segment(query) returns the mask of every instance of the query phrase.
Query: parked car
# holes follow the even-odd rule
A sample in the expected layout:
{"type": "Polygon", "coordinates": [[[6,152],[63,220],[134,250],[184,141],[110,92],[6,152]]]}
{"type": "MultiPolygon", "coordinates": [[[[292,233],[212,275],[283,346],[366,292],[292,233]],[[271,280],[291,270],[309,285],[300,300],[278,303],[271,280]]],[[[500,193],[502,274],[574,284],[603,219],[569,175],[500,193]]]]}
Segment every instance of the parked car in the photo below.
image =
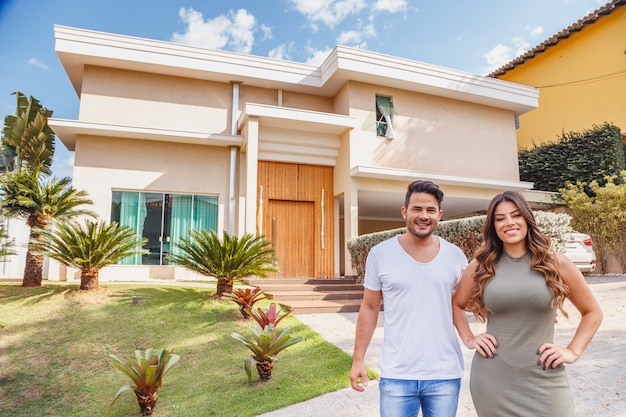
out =
{"type": "Polygon", "coordinates": [[[591,237],[587,234],[575,232],[571,232],[566,234],[565,238],[566,242],[566,249],[565,254],[579,269],[582,273],[587,274],[593,272],[596,266],[596,256],[593,250],[593,243],[591,237]]]}

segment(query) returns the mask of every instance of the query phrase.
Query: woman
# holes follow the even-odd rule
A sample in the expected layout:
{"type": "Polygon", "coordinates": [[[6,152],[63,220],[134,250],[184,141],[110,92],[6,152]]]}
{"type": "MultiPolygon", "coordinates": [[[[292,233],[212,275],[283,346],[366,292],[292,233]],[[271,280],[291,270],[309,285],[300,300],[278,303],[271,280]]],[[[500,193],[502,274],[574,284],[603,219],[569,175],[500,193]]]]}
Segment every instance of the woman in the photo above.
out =
{"type": "Polygon", "coordinates": [[[494,197],[489,205],[483,233],[484,241],[463,274],[453,298],[454,325],[467,348],[476,350],[471,368],[470,389],[478,417],[505,417],[523,416],[574,417],[574,406],[563,364],[573,363],[582,355],[602,321],[602,311],[577,267],[567,258],[550,250],[549,238],[538,229],[530,206],[520,194],[508,191],[494,197]],[[557,308],[567,317],[563,304],[567,298],[582,315],[577,330],[567,347],[554,343],[554,330],[557,308]],[[475,335],[471,331],[466,314],[467,308],[481,321],[487,321],[486,333],[475,335]]]}

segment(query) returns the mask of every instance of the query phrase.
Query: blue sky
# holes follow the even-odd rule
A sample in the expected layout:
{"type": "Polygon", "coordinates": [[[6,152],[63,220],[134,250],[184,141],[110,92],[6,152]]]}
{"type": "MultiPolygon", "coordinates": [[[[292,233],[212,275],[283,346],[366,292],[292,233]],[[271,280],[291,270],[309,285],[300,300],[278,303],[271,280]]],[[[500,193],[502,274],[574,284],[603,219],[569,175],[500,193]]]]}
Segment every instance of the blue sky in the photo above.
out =
{"type": "MultiPolygon", "coordinates": [[[[72,87],[54,50],[53,24],[153,39],[176,42],[314,64],[321,62],[329,51],[338,44],[360,48],[483,75],[502,65],[605,4],[606,0],[536,0],[514,1],[490,0],[138,0],[0,0],[0,117],[15,113],[15,91],[34,96],[58,118],[78,119],[79,98],[72,87]]],[[[53,171],[56,176],[71,176],[73,155],[57,140],[53,171]]]]}

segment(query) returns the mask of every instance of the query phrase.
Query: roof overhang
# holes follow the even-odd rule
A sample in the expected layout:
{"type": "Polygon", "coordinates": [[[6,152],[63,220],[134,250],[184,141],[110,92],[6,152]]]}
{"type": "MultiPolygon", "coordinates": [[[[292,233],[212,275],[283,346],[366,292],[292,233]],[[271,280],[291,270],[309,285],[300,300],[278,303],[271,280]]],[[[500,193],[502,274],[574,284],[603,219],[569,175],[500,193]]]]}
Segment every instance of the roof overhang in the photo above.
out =
{"type": "Polygon", "coordinates": [[[369,51],[341,46],[335,47],[320,67],[307,64],[218,50],[214,50],[173,43],[55,25],[56,51],[76,91],[80,95],[84,67],[89,65],[223,82],[241,82],[248,85],[332,97],[349,81],[355,81],[411,91],[491,106],[512,111],[519,115],[538,107],[538,89],[505,81],[369,51]]]}
{"type": "Polygon", "coordinates": [[[49,125],[68,150],[74,151],[77,137],[80,136],[95,136],[160,141],[179,143],[227,147],[228,146],[241,146],[243,143],[243,137],[239,135],[211,134],[195,132],[177,131],[160,129],[122,126],[63,119],[56,119],[52,118],[47,121],[49,125]]]}
{"type": "Polygon", "coordinates": [[[518,181],[495,180],[491,179],[454,176],[442,174],[420,172],[411,170],[361,166],[356,166],[351,169],[350,176],[355,177],[405,181],[409,182],[418,179],[430,180],[441,185],[452,185],[456,186],[492,189],[504,191],[508,190],[521,192],[532,189],[534,184],[530,182],[518,181]]]}
{"type": "Polygon", "coordinates": [[[240,129],[246,124],[250,117],[254,117],[258,118],[259,124],[264,126],[303,131],[310,131],[320,133],[339,135],[358,126],[356,118],[349,116],[298,109],[258,104],[247,103],[244,109],[238,119],[238,128],[240,129]]]}

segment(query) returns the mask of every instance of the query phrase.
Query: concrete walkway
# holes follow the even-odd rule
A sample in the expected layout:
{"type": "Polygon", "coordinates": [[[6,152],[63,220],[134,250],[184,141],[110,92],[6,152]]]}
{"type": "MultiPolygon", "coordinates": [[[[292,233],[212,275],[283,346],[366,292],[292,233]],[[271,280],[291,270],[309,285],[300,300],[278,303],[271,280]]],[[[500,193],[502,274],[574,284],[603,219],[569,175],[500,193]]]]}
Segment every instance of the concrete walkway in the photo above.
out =
{"type": "MultiPolygon", "coordinates": [[[[626,276],[593,276],[586,279],[604,311],[604,322],[585,353],[575,364],[568,365],[568,374],[576,406],[576,417],[626,417],[626,276]]],[[[349,388],[317,397],[313,399],[258,416],[260,417],[379,417],[378,404],[379,394],[377,381],[371,381],[364,394],[349,388]]],[[[351,354],[357,313],[337,313],[333,314],[305,314],[295,316],[330,342],[351,354]]],[[[468,386],[472,352],[463,347],[465,362],[465,375],[463,379],[457,417],[476,417],[468,386]]],[[[566,345],[573,336],[579,315],[573,306],[568,305],[569,319],[560,317],[556,329],[556,341],[566,345]]],[[[365,360],[368,367],[378,370],[378,355],[382,337],[382,320],[380,320],[365,360]]],[[[474,331],[482,331],[482,324],[474,322],[472,326],[474,331]]],[[[346,368],[346,379],[350,370],[346,368]]]]}

